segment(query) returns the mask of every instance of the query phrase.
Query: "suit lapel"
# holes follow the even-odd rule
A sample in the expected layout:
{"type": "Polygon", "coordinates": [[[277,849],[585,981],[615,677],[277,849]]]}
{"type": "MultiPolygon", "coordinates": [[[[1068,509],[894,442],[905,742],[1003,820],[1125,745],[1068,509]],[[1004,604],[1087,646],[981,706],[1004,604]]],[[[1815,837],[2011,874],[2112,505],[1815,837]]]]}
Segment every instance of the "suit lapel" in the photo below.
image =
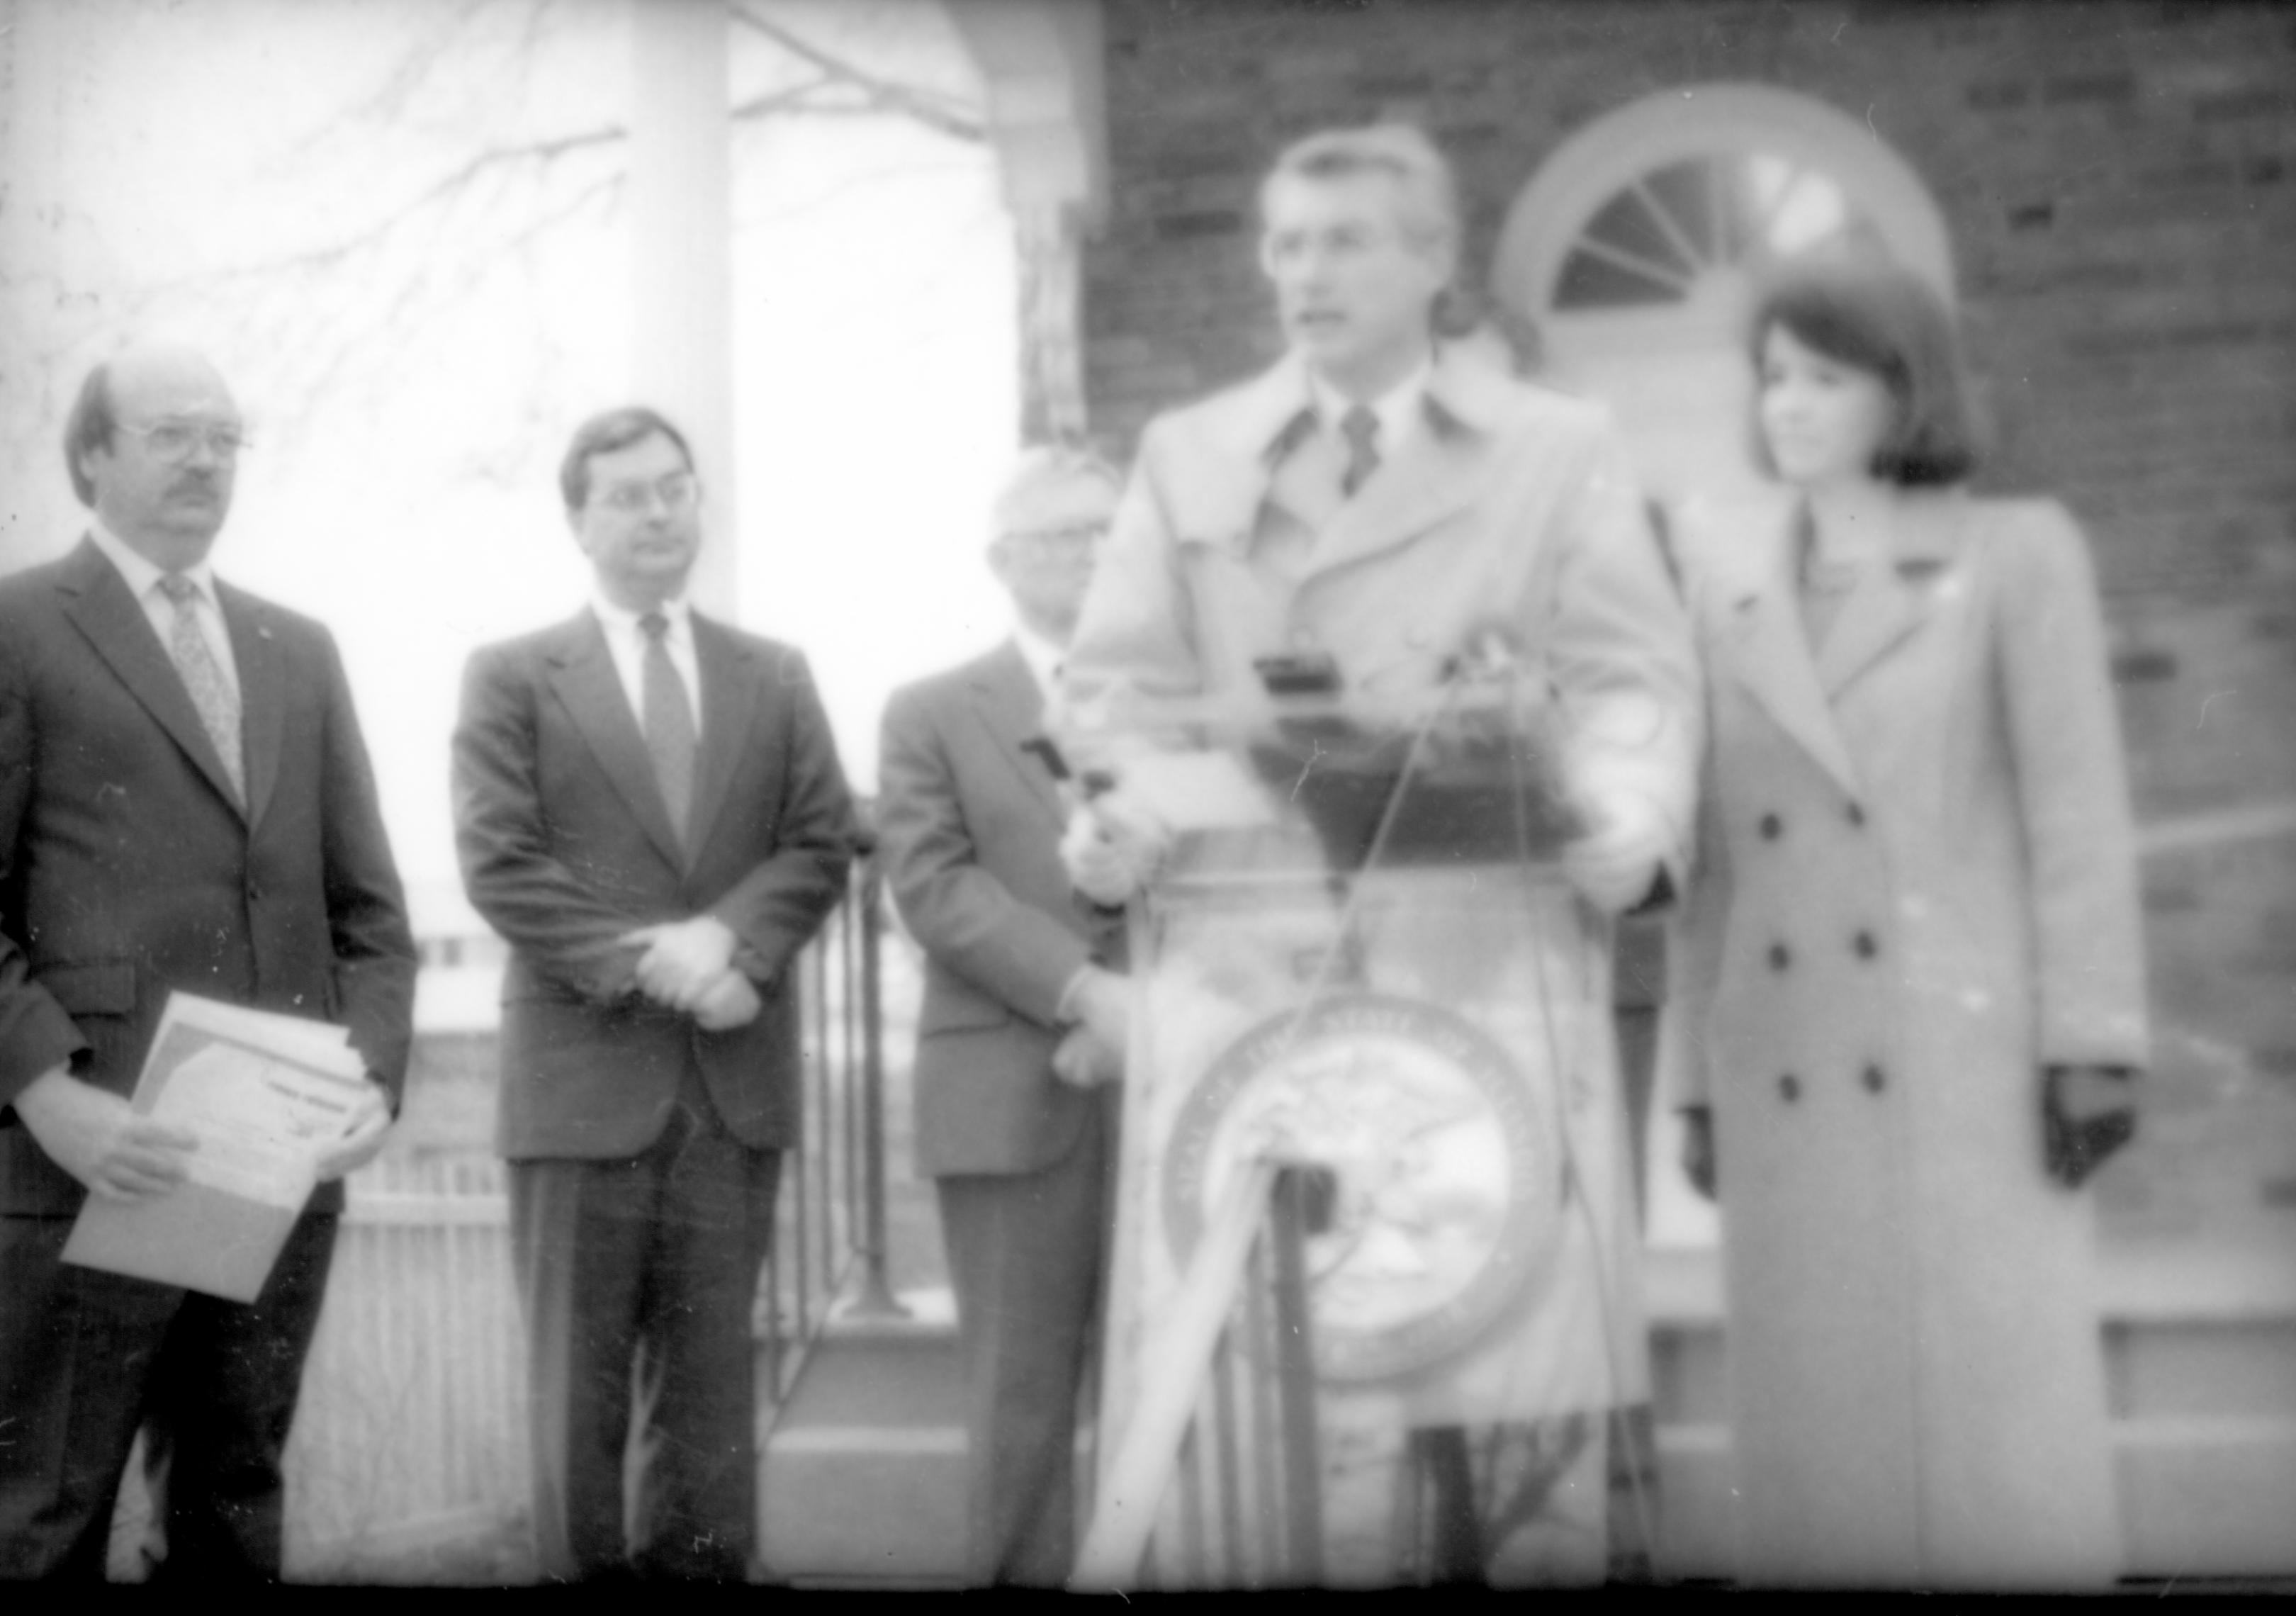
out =
{"type": "Polygon", "coordinates": [[[1017,645],[1010,642],[977,663],[967,685],[972,713],[992,739],[996,749],[1020,775],[1025,788],[1057,824],[1065,823],[1066,815],[1058,787],[1044,763],[1023,750],[1022,742],[1040,734],[1044,703],[1033,675],[1017,645]]]}
{"type": "Polygon", "coordinates": [[[68,597],[63,610],[102,660],[226,800],[238,809],[230,780],[174,665],[119,572],[91,542],[83,540],[60,585],[68,597]]]}
{"type": "Polygon", "coordinates": [[[632,816],[673,869],[685,870],[685,856],[657,785],[652,760],[595,616],[586,609],[567,628],[562,641],[549,652],[552,686],[632,816]]]}
{"type": "Polygon", "coordinates": [[[278,645],[258,603],[234,588],[217,584],[218,602],[230,635],[241,688],[242,738],[248,797],[247,817],[250,826],[260,823],[277,783],[284,721],[284,692],[278,645]]]}
{"type": "Polygon", "coordinates": [[[758,669],[750,649],[698,614],[690,614],[700,682],[701,733],[695,789],[688,840],[695,855],[703,848],[730,792],[736,771],[750,750],[739,742],[759,706],[758,669]]]}
{"type": "Polygon", "coordinates": [[[1776,535],[1758,574],[1742,580],[1730,595],[1728,627],[1732,653],[1730,671],[1781,727],[1822,765],[1846,793],[1855,798],[1863,792],[1812,658],[1798,607],[1793,584],[1794,528],[1788,521],[1776,535]]]}

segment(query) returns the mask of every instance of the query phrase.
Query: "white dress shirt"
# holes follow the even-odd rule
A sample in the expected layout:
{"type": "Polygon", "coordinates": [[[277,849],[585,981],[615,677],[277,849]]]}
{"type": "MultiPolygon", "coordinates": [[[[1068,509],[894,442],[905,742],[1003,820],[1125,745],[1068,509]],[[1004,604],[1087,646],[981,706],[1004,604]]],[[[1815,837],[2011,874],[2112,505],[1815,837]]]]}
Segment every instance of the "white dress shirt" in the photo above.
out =
{"type": "MultiPolygon", "coordinates": [[[[90,538],[118,570],[152,626],[164,651],[172,645],[177,606],[160,587],[168,572],[138,553],[97,521],[89,527],[90,538]]],[[[215,593],[215,579],[211,566],[204,560],[181,571],[196,587],[193,617],[216,663],[236,701],[241,694],[241,684],[228,630],[215,593]]]]}
{"type": "MultiPolygon", "coordinates": [[[[601,624],[620,683],[632,712],[643,730],[644,715],[643,672],[648,638],[640,625],[643,615],[614,603],[600,594],[593,596],[592,608],[601,624]]],[[[697,742],[701,737],[699,671],[689,607],[683,598],[664,603],[658,610],[667,625],[663,637],[668,656],[684,682],[686,702],[693,714],[697,742]]]]}
{"type": "Polygon", "coordinates": [[[1015,621],[1014,636],[1019,650],[1035,680],[1040,696],[1048,709],[1058,692],[1061,669],[1066,648],[1046,638],[1024,623],[1015,621]]]}
{"type": "MultiPolygon", "coordinates": [[[[1374,447],[1380,461],[1384,463],[1418,425],[1423,414],[1423,401],[1432,374],[1432,353],[1423,357],[1413,371],[1374,400],[1364,401],[1379,424],[1374,447]]],[[[1345,451],[1348,446],[1341,422],[1357,402],[1344,396],[1310,368],[1308,374],[1310,391],[1320,429],[1345,451]]]]}

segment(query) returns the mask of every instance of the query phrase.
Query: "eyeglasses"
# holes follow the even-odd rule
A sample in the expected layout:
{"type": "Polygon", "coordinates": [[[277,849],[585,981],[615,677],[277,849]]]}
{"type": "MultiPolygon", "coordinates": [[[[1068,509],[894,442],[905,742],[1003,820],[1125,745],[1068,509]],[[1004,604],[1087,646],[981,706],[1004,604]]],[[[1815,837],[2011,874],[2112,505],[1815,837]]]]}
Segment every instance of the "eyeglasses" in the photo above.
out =
{"type": "Polygon", "coordinates": [[[636,481],[620,483],[594,494],[594,502],[618,513],[631,515],[644,514],[657,500],[669,514],[681,514],[695,507],[701,493],[698,479],[690,472],[672,473],[650,483],[636,481]]]}
{"type": "Polygon", "coordinates": [[[1013,532],[1004,535],[1005,542],[1015,546],[1042,551],[1074,551],[1095,545],[1106,539],[1111,529],[1107,521],[1096,521],[1058,528],[1013,532]]]}
{"type": "Polygon", "coordinates": [[[188,460],[196,447],[203,445],[218,461],[230,462],[250,446],[250,439],[239,426],[205,425],[182,422],[162,422],[147,427],[119,423],[119,430],[142,439],[149,454],[166,463],[180,463],[188,460]]]}

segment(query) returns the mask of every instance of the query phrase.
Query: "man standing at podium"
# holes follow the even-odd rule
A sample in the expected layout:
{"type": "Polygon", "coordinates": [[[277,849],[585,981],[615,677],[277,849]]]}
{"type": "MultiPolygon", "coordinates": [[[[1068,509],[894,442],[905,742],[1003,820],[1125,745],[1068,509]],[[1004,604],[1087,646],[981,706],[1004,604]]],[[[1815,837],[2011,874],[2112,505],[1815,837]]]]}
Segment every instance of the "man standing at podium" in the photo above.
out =
{"type": "MultiPolygon", "coordinates": [[[[1081,721],[1120,707],[1121,694],[1185,699],[1258,688],[1266,658],[1318,667],[1342,698],[1392,711],[1477,666],[1510,668],[1552,701],[1562,782],[1585,830],[1560,857],[1572,890],[1537,899],[1550,1027],[1568,1031],[1560,1080],[1600,1123],[1570,1144],[1578,1202],[1569,1239],[1584,1247],[1577,1299],[1496,1330],[1434,1376],[1466,1392],[1405,1391],[1420,1497],[1433,1495],[1432,1546],[1405,1554],[1410,1574],[1513,1581],[1602,1577],[1605,1513],[1612,1551],[1647,1520],[1643,1491],[1604,1512],[1602,1471],[1561,1476],[1547,1500],[1585,1505],[1559,1537],[1595,1542],[1594,1561],[1563,1564],[1521,1530],[1554,1396],[1572,1399],[1598,1440],[1607,1409],[1648,1396],[1636,1239],[1608,1011],[1609,918],[1661,898],[1678,879],[1693,813],[1697,710],[1690,634],[1645,520],[1622,446],[1601,409],[1518,383],[1440,340],[1459,250],[1460,213],[1448,166],[1423,132],[1394,125],[1316,134],[1283,152],[1263,185],[1260,255],[1290,351],[1261,376],[1152,422],[1067,662],[1064,699],[1081,721]],[[1532,1397],[1514,1368],[1578,1355],[1532,1397]]],[[[1067,843],[1080,891],[1118,902],[1153,871],[1168,840],[1144,804],[1121,788],[1095,803],[1097,836],[1067,843]]],[[[1389,933],[1390,972],[1445,987],[1481,967],[1464,932],[1423,916],[1389,933]]]]}
{"type": "Polygon", "coordinates": [[[1075,901],[1057,851],[1066,810],[1047,756],[1031,749],[1117,499],[1117,474],[1080,451],[1042,447],[1028,452],[997,503],[988,563],[1013,598],[1014,635],[986,655],[895,693],[883,719],[879,821],[888,886],[928,963],[914,1075],[918,1168],[935,1178],[959,1318],[967,1382],[969,1579],[980,1583],[1057,1586],[1068,1577],[1074,1552],[1073,1448],[1106,1238],[1115,1116],[1106,1085],[1119,1074],[1126,989],[1106,967],[1120,944],[1119,918],[1075,901]]]}

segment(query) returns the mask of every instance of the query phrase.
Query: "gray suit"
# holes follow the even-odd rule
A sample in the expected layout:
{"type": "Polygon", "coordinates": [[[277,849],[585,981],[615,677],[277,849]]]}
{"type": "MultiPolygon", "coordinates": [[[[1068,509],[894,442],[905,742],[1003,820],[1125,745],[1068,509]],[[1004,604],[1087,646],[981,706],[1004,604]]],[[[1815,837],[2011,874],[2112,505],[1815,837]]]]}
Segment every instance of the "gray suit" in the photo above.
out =
{"type": "Polygon", "coordinates": [[[1076,1089],[1053,1075],[1060,996],[1078,968],[1117,951],[1119,921],[1079,907],[1057,855],[1063,808],[1046,766],[1021,747],[1040,727],[1042,698],[1018,647],[1012,645],[896,693],[883,719],[880,831],[888,882],[905,920],[928,956],[915,1074],[919,1169],[936,1177],[968,1369],[973,1574],[980,1580],[1051,1584],[1065,1579],[1073,1556],[1072,1464],[1074,1415],[1098,1300],[1115,1132],[1109,1091],[1076,1089]]]}

